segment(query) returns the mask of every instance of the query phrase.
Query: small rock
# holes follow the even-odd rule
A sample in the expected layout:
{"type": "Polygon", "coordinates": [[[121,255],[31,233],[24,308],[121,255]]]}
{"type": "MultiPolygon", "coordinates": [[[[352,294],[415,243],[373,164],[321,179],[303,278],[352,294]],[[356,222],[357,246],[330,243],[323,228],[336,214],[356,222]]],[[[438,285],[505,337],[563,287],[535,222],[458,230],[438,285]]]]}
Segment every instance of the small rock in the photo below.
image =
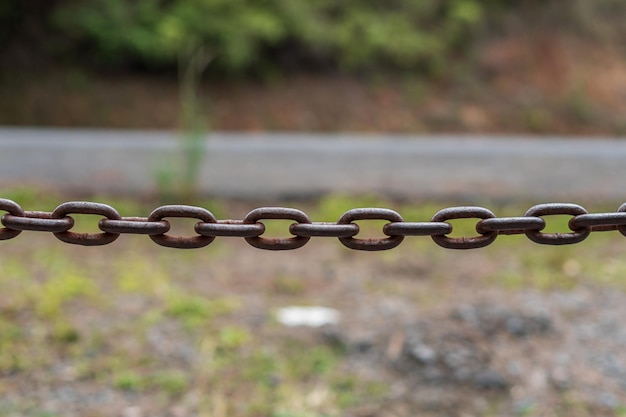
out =
{"type": "Polygon", "coordinates": [[[171,408],[170,413],[172,417],[184,417],[190,415],[189,410],[182,406],[173,406],[175,407],[171,408]]]}
{"type": "Polygon", "coordinates": [[[502,318],[504,330],[511,335],[517,337],[521,338],[536,334],[544,334],[548,332],[552,329],[552,322],[550,318],[546,316],[537,314],[538,315],[531,315],[514,312],[508,312],[508,314],[502,318]]]}
{"type": "Polygon", "coordinates": [[[412,347],[410,353],[411,356],[419,362],[426,365],[435,363],[438,356],[434,349],[424,344],[419,344],[412,347]]]}
{"type": "Polygon", "coordinates": [[[501,373],[495,370],[491,369],[486,369],[488,370],[481,371],[475,374],[472,382],[475,387],[479,389],[486,390],[505,390],[509,388],[510,384],[501,373]]]}
{"type": "Polygon", "coordinates": [[[351,352],[360,353],[365,353],[371,350],[375,343],[376,339],[376,335],[368,333],[355,334],[350,332],[349,330],[343,329],[336,326],[324,326],[320,332],[322,339],[328,344],[351,352]]]}
{"type": "Polygon", "coordinates": [[[142,417],[143,415],[141,408],[137,406],[130,406],[122,410],[122,417],[142,417]]]}
{"type": "Polygon", "coordinates": [[[564,391],[570,389],[572,386],[571,379],[565,369],[561,367],[557,367],[551,372],[550,377],[550,382],[554,388],[559,389],[557,390],[564,391]]]}
{"type": "Polygon", "coordinates": [[[505,332],[513,336],[520,337],[526,337],[533,334],[541,334],[546,333],[552,329],[552,322],[549,316],[541,314],[527,314],[517,311],[495,306],[465,306],[456,310],[453,316],[466,323],[479,329],[487,335],[493,335],[500,332],[505,332]]]}
{"type": "Polygon", "coordinates": [[[462,351],[448,351],[444,356],[444,362],[449,368],[454,369],[458,368],[466,364],[467,360],[467,355],[462,351]]]}
{"type": "Polygon", "coordinates": [[[619,400],[614,394],[606,392],[603,392],[598,396],[597,401],[598,405],[599,405],[606,408],[613,409],[617,408],[619,405],[619,400]]]}
{"type": "Polygon", "coordinates": [[[458,368],[454,370],[454,375],[453,375],[455,380],[462,383],[468,381],[471,377],[471,370],[467,367],[463,366],[458,368]]]}
{"type": "Polygon", "coordinates": [[[424,378],[428,381],[433,382],[442,381],[445,377],[444,373],[440,370],[433,366],[428,366],[423,370],[422,374],[424,378]]]}
{"type": "Polygon", "coordinates": [[[532,415],[533,409],[535,408],[535,404],[529,399],[522,399],[524,400],[517,401],[514,405],[514,409],[517,415],[524,416],[528,415],[532,415]]]}
{"type": "Polygon", "coordinates": [[[548,377],[547,373],[544,369],[540,368],[536,368],[531,371],[528,379],[528,383],[531,388],[537,391],[544,391],[548,384],[548,377]]]}
{"type": "Polygon", "coordinates": [[[340,320],[340,313],[338,310],[326,307],[316,306],[291,306],[278,309],[276,316],[278,322],[288,327],[304,326],[313,327],[320,327],[326,325],[337,325],[340,320]]]}

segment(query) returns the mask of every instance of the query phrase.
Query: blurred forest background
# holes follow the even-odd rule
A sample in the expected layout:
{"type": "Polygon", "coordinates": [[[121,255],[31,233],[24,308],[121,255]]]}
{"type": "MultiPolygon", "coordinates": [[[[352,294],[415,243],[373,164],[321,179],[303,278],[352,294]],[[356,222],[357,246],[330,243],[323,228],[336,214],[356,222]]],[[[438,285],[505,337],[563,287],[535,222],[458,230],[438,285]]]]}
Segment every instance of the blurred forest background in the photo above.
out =
{"type": "Polygon", "coordinates": [[[0,124],[140,128],[175,128],[197,122],[218,130],[358,131],[418,132],[488,132],[626,135],[626,3],[622,0],[527,0],[515,2],[500,0],[133,0],[2,0],[0,8],[0,124]]]}

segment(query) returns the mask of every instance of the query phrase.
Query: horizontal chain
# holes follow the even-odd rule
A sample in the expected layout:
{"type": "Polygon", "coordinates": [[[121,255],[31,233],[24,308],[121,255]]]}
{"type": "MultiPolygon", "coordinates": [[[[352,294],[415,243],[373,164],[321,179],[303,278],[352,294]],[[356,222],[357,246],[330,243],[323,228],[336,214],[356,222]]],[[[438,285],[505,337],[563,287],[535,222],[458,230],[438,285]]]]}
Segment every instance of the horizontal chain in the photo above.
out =
{"type": "Polygon", "coordinates": [[[386,208],[357,208],[347,211],[335,222],[313,222],[306,213],[296,209],[284,207],[265,207],[254,209],[241,220],[219,220],[208,210],[200,207],[181,205],[168,205],[157,208],[146,217],[121,217],[116,209],[105,204],[90,202],[65,202],[51,212],[27,211],[14,201],[0,198],[0,212],[5,212],[0,219],[0,241],[16,238],[22,231],[48,232],[67,243],[88,246],[107,245],[123,234],[145,234],[161,246],[176,248],[199,248],[209,245],[218,237],[242,237],[253,247],[269,250],[289,250],[302,247],[313,237],[335,237],[346,247],[357,250],[372,251],[388,250],[398,246],[408,236],[430,236],[438,246],[450,249],[473,249],[488,246],[500,235],[525,235],[536,243],[550,245],[564,245],[577,243],[587,238],[591,232],[617,231],[626,237],[626,202],[614,212],[600,213],[589,213],[579,205],[567,203],[540,204],[530,208],[522,217],[498,217],[488,209],[481,207],[450,207],[439,211],[428,221],[415,222],[405,221],[399,213],[386,208]],[[75,222],[72,214],[101,216],[97,223],[100,233],[79,233],[72,231],[75,222]],[[172,236],[167,234],[170,229],[169,216],[197,220],[190,236],[172,236]],[[266,225],[263,220],[292,220],[287,232],[290,236],[283,238],[265,238],[266,225]],[[476,236],[451,237],[453,226],[449,221],[456,219],[476,219],[476,236]],[[359,238],[361,227],[356,222],[372,221],[387,221],[382,227],[380,238],[359,238]],[[566,230],[560,233],[543,233],[548,223],[547,217],[555,215],[571,216],[566,230]]]}

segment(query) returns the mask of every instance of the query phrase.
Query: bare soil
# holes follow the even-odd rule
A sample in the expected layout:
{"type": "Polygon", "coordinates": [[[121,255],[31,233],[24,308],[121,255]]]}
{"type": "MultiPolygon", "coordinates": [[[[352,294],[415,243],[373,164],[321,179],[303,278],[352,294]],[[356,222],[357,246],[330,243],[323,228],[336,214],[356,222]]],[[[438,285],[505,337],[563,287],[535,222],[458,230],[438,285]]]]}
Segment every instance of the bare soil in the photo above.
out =
{"type": "MultiPolygon", "coordinates": [[[[305,131],[400,132],[529,133],[622,135],[626,132],[626,61],[621,50],[613,46],[583,41],[552,33],[534,34],[489,39],[478,51],[471,72],[459,68],[436,80],[408,74],[400,76],[382,75],[359,78],[336,75],[306,75],[278,76],[262,81],[208,81],[197,89],[205,104],[206,114],[211,129],[246,131],[305,131]]],[[[95,74],[72,68],[52,69],[29,72],[5,72],[0,83],[0,124],[172,129],[179,126],[178,84],[174,78],[123,74],[95,74]]]]}

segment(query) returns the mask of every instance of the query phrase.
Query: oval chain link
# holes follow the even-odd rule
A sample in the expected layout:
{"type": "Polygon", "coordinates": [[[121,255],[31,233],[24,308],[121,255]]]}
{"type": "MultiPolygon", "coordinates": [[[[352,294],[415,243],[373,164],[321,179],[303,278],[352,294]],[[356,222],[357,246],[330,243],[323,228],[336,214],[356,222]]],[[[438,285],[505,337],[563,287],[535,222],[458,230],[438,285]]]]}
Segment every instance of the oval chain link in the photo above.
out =
{"type": "Polygon", "coordinates": [[[359,233],[360,229],[358,225],[353,223],[347,224],[342,224],[323,222],[315,222],[310,224],[304,223],[300,223],[292,224],[289,229],[289,232],[297,236],[314,237],[333,237],[337,238],[350,237],[354,236],[359,233]]]}
{"type": "MultiPolygon", "coordinates": [[[[567,245],[581,242],[588,237],[591,231],[590,227],[573,228],[572,222],[576,217],[569,221],[569,227],[572,233],[542,233],[541,230],[526,230],[525,233],[528,238],[533,241],[540,244],[559,245],[567,245]]],[[[589,214],[584,208],[576,204],[564,203],[552,203],[548,204],[541,204],[533,206],[526,212],[525,216],[530,217],[540,217],[548,215],[569,215],[576,216],[589,214]]]]}
{"type": "MultiPolygon", "coordinates": [[[[362,220],[386,220],[393,223],[404,222],[400,214],[392,210],[383,208],[357,208],[345,212],[336,223],[341,225],[351,224],[355,221],[362,220]]],[[[340,237],[339,239],[342,244],[350,249],[366,251],[379,251],[391,249],[397,247],[404,239],[404,235],[396,235],[385,238],[373,239],[360,239],[353,237],[340,237]]]]}
{"type": "Polygon", "coordinates": [[[626,212],[616,212],[612,213],[601,213],[585,214],[579,215],[571,219],[570,223],[570,227],[574,229],[587,228],[587,227],[591,228],[593,232],[619,230],[620,227],[626,225],[626,212]]]}
{"type": "MultiPolygon", "coordinates": [[[[90,214],[101,215],[112,220],[120,220],[121,216],[114,208],[105,204],[89,202],[68,202],[60,205],[52,212],[52,218],[61,219],[72,214],[90,214]]],[[[67,243],[85,246],[99,246],[111,243],[121,235],[116,233],[78,233],[69,231],[55,232],[54,235],[60,240],[67,243]]]]}
{"type": "Polygon", "coordinates": [[[490,218],[482,220],[477,224],[476,229],[479,233],[497,232],[498,234],[507,235],[524,234],[526,230],[542,230],[545,226],[545,220],[539,217],[505,217],[503,218],[490,218]]]}
{"type": "MultiPolygon", "coordinates": [[[[5,199],[0,199],[0,210],[5,211],[10,215],[15,216],[24,216],[24,210],[18,204],[11,200],[5,199]]],[[[7,227],[2,227],[4,228],[0,228],[0,240],[6,240],[14,238],[18,236],[22,232],[19,230],[11,229],[7,227]]],[[[0,220],[4,226],[5,215],[4,214],[0,220]]]]}
{"type": "MultiPolygon", "coordinates": [[[[280,207],[264,207],[253,210],[246,215],[243,222],[249,224],[255,224],[263,219],[286,220],[293,220],[299,223],[304,223],[308,224],[312,223],[309,217],[303,212],[297,209],[280,207]]],[[[260,236],[245,237],[245,239],[251,246],[261,249],[276,251],[283,250],[290,250],[300,248],[310,241],[310,237],[304,236],[297,236],[289,238],[264,238],[260,236]]]]}
{"type": "MultiPolygon", "coordinates": [[[[162,221],[165,217],[185,218],[198,219],[206,223],[215,223],[218,221],[211,212],[203,208],[193,206],[181,205],[167,205],[155,209],[149,216],[147,222],[155,222],[162,221]]],[[[208,245],[215,240],[215,236],[204,236],[200,235],[192,236],[170,236],[164,233],[151,235],[149,236],[154,242],[162,246],[167,247],[183,249],[191,249],[200,248],[208,245]]]]}
{"type": "Polygon", "coordinates": [[[256,223],[248,224],[241,220],[221,220],[216,223],[205,223],[201,222],[196,224],[194,228],[197,233],[206,236],[210,236],[214,237],[218,236],[235,237],[239,237],[243,238],[250,237],[256,237],[262,235],[265,231],[265,225],[261,223],[256,223]]]}
{"type": "MultiPolygon", "coordinates": [[[[477,232],[481,235],[468,237],[453,238],[446,235],[431,235],[433,241],[444,248],[465,250],[466,249],[473,249],[485,247],[494,242],[498,235],[496,231],[479,232],[477,226],[477,232]]],[[[454,207],[441,210],[434,215],[432,219],[433,222],[443,222],[454,219],[467,219],[471,218],[486,219],[495,218],[495,214],[485,208],[468,206],[470,207],[454,207]]]]}
{"type": "Polygon", "coordinates": [[[53,213],[36,211],[25,211],[23,216],[15,216],[8,214],[4,215],[2,219],[2,223],[11,229],[23,231],[60,232],[64,232],[70,230],[74,225],[74,220],[71,216],[66,216],[60,219],[51,217],[53,213]]]}
{"type": "Polygon", "coordinates": [[[122,217],[121,220],[100,219],[98,225],[101,230],[109,233],[124,234],[155,235],[167,233],[170,229],[170,224],[167,220],[155,221],[148,221],[148,218],[144,217],[122,217]]]}
{"type": "Polygon", "coordinates": [[[443,222],[395,222],[384,225],[383,229],[383,233],[389,236],[401,235],[402,236],[421,236],[444,235],[452,232],[452,227],[449,223],[443,222]]]}

